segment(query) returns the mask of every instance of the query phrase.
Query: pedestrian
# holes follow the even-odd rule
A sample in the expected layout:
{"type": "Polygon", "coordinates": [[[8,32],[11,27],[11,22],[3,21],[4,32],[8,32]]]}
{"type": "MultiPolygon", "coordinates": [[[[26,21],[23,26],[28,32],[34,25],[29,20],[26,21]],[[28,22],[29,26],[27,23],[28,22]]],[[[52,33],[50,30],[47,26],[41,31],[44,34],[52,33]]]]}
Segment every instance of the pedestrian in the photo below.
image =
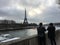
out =
{"type": "Polygon", "coordinates": [[[42,23],[40,23],[38,29],[37,27],[38,39],[38,44],[41,45],[46,45],[46,43],[45,32],[46,31],[45,26],[44,28],[42,23]]]}
{"type": "Polygon", "coordinates": [[[53,23],[50,23],[47,29],[48,31],[48,38],[50,39],[51,45],[54,45],[52,44],[56,45],[55,36],[55,26],[53,26],[53,23]]]}

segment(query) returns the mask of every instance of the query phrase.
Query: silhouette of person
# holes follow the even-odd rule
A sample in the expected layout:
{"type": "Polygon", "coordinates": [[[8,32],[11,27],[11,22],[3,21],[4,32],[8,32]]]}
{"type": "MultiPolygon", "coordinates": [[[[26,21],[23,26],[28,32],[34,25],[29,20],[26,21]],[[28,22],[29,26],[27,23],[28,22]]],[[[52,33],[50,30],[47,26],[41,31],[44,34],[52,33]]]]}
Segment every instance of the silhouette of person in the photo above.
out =
{"type": "Polygon", "coordinates": [[[53,43],[56,45],[55,36],[55,26],[53,26],[53,23],[50,23],[47,29],[48,31],[48,38],[50,39],[51,43],[51,45],[53,45],[53,43]]]}
{"type": "Polygon", "coordinates": [[[46,43],[45,32],[46,31],[45,26],[44,28],[42,23],[40,23],[38,29],[37,27],[38,39],[38,44],[41,45],[46,45],[46,43]]]}

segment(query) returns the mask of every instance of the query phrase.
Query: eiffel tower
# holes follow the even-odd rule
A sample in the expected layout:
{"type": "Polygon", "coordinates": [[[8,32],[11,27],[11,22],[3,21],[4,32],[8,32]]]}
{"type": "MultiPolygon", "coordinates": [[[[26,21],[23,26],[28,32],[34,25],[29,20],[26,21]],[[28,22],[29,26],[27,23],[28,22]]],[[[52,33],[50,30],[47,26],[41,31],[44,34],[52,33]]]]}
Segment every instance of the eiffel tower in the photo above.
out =
{"type": "Polygon", "coordinates": [[[26,12],[26,8],[25,10],[25,16],[23,24],[28,24],[26,12]]]}

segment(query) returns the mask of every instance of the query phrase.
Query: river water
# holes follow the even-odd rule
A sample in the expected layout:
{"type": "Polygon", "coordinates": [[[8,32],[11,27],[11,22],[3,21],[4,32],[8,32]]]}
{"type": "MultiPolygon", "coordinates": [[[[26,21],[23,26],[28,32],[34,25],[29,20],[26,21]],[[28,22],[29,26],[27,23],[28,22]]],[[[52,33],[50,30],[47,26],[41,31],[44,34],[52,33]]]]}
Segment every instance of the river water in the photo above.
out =
{"type": "MultiPolygon", "coordinates": [[[[37,29],[36,28],[34,29],[29,29],[19,30],[7,31],[2,31],[4,32],[0,31],[0,35],[10,34],[12,37],[22,37],[20,38],[25,37],[35,35],[37,34],[37,29]]],[[[56,27],[56,29],[60,29],[60,27],[56,27]]]]}
{"type": "Polygon", "coordinates": [[[2,35],[7,34],[9,34],[14,37],[22,37],[31,36],[37,34],[37,30],[35,29],[26,29],[22,30],[18,30],[8,31],[4,31],[2,32],[1,30],[0,34],[2,35]]]}

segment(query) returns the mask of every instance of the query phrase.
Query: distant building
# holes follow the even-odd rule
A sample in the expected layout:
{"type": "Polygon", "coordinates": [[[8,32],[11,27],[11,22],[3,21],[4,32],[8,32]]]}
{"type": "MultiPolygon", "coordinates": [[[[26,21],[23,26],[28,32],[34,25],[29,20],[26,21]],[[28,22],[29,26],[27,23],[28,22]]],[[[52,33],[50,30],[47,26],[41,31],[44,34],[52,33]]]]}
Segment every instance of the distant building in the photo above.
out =
{"type": "Polygon", "coordinates": [[[0,20],[0,25],[1,23],[4,24],[15,24],[16,22],[12,20],[0,20]]]}

